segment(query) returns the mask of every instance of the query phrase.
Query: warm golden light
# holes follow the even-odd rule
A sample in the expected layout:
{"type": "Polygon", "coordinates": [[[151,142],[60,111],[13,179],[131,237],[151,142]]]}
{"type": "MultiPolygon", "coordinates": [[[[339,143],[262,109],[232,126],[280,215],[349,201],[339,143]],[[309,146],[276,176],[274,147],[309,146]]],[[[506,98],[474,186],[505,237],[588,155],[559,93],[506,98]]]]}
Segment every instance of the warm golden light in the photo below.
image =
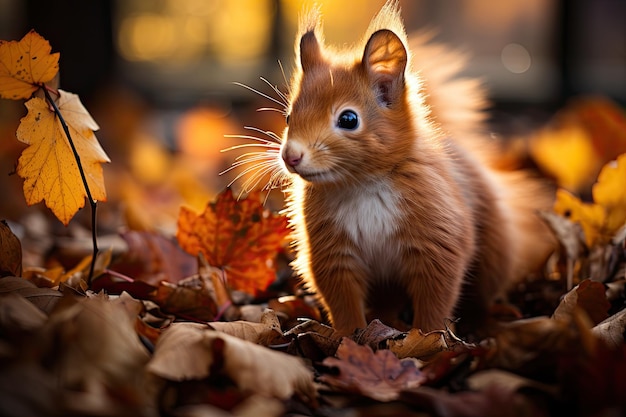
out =
{"type": "Polygon", "coordinates": [[[118,37],[118,43],[121,55],[126,59],[132,61],[149,61],[161,58],[170,55],[176,46],[175,37],[175,28],[172,20],[166,16],[152,13],[147,13],[125,17],[121,24],[118,37]]]}
{"type": "Polygon", "coordinates": [[[138,3],[121,3],[121,17],[117,39],[118,47],[123,58],[130,61],[163,61],[168,64],[177,65],[200,60],[210,56],[228,64],[240,64],[245,60],[258,58],[266,53],[270,42],[273,7],[271,0],[213,0],[209,1],[193,0],[169,0],[161,4],[153,4],[150,8],[143,7],[138,3]]]}

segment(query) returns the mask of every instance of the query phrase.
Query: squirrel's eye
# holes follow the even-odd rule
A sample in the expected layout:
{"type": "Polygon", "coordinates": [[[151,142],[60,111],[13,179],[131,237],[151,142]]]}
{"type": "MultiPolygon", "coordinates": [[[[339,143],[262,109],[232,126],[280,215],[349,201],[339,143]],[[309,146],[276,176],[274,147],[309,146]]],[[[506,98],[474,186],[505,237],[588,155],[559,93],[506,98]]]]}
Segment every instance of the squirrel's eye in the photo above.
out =
{"type": "Polygon", "coordinates": [[[340,114],[337,122],[337,126],[342,129],[350,130],[354,130],[358,127],[359,121],[357,114],[352,110],[345,110],[340,114]]]}

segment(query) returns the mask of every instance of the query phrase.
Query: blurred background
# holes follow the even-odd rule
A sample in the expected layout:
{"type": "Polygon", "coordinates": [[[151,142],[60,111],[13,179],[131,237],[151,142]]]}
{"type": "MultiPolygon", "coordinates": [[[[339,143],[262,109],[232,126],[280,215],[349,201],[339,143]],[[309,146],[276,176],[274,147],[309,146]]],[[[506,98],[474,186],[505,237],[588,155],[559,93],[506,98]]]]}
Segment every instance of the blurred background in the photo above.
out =
{"type": "MultiPolygon", "coordinates": [[[[279,113],[255,111],[274,104],[232,82],[240,82],[269,94],[273,92],[259,77],[284,90],[293,64],[293,45],[299,11],[313,2],[301,0],[0,0],[0,39],[17,40],[33,28],[51,43],[53,52],[60,52],[61,88],[78,94],[101,128],[96,135],[113,162],[104,167],[110,204],[102,209],[105,224],[142,229],[161,229],[171,232],[181,203],[201,210],[209,198],[235,178],[233,172],[220,176],[237,155],[219,150],[242,142],[223,135],[245,133],[244,126],[253,126],[281,133],[285,122],[279,113]]],[[[472,54],[466,74],[483,78],[493,102],[490,124],[495,134],[508,138],[524,137],[541,128],[573,99],[585,96],[602,97],[602,103],[590,107],[621,126],[626,96],[626,0],[448,0],[406,0],[400,2],[408,32],[424,29],[437,29],[437,39],[472,54]]],[[[35,208],[25,208],[21,191],[22,181],[11,173],[24,146],[14,139],[18,122],[25,112],[23,103],[0,100],[0,218],[19,219],[35,208]]],[[[320,0],[327,43],[348,44],[357,41],[384,1],[320,0]]],[[[599,163],[626,147],[621,142],[577,176],[591,176],[599,163]]],[[[574,179],[570,188],[585,188],[584,180],[574,179]]],[[[590,158],[576,141],[578,156],[590,158]]]]}

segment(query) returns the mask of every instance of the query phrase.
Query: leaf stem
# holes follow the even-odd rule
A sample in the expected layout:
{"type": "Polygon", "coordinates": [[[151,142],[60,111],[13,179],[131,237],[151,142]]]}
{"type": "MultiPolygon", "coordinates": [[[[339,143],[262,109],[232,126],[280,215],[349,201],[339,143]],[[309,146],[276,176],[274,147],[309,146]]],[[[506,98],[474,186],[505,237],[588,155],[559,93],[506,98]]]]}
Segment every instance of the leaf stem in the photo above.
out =
{"type": "Polygon", "coordinates": [[[92,197],[84,170],[78,153],[70,134],[69,129],[60,111],[55,102],[50,95],[47,86],[43,85],[41,87],[49,104],[52,106],[55,113],[59,120],[70,145],[78,167],[91,209],[92,236],[93,252],[87,284],[90,288],[92,281],[95,265],[97,255],[99,251],[97,244],[97,231],[96,222],[97,202],[92,197]]]}

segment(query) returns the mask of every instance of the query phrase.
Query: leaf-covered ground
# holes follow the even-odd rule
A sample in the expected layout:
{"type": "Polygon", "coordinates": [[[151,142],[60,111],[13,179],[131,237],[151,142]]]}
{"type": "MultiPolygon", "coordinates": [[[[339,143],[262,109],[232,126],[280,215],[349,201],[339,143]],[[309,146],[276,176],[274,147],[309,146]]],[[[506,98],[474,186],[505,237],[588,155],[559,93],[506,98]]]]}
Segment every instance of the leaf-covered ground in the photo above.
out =
{"type": "MultiPolygon", "coordinates": [[[[625,233],[622,227],[609,240],[599,238],[588,247],[581,223],[572,222],[573,214],[546,216],[553,227],[567,230],[559,235],[565,248],[574,233],[582,251],[561,254],[540,278],[529,279],[510,292],[510,303],[495,306],[485,333],[456,336],[453,322],[442,323],[442,330],[425,334],[416,328],[405,334],[375,320],[349,338],[338,338],[308,295],[300,293],[286,266],[285,220],[265,208],[258,193],[237,201],[227,189],[201,214],[180,210],[178,241],[153,232],[128,231],[114,242],[113,249],[100,253],[91,289],[86,284],[90,259],[73,260],[66,249],[48,256],[49,267],[23,267],[21,243],[5,222],[0,225],[0,391],[0,414],[14,416],[66,415],[203,416],[361,415],[366,416],[412,415],[461,416],[573,415],[586,416],[620,415],[626,410],[625,283],[625,233]],[[265,266],[279,279],[267,288],[265,266]],[[251,258],[263,259],[264,268],[249,268],[251,258]],[[566,277],[578,285],[568,291],[566,277]],[[228,281],[230,274],[247,279],[228,281]],[[65,269],[62,262],[75,264],[65,269]]],[[[605,168],[620,171],[624,162],[620,160],[605,168]]]]}

